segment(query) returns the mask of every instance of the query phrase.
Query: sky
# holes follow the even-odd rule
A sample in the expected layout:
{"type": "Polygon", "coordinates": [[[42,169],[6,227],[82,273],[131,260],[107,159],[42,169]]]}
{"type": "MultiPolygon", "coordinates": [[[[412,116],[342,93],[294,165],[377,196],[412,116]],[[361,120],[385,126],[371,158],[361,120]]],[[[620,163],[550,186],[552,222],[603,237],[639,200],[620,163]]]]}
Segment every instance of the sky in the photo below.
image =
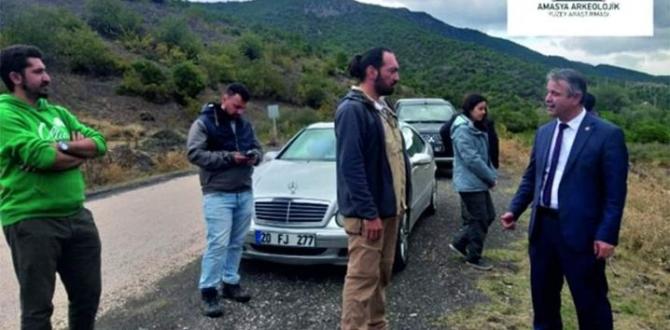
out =
{"type": "MultiPolygon", "coordinates": [[[[506,32],[507,9],[505,0],[355,0],[359,2],[397,8],[402,7],[415,11],[424,12],[452,26],[475,29],[490,35],[510,40],[546,55],[555,55],[564,57],[570,60],[579,61],[591,64],[608,64],[635,70],[655,75],[670,75],[670,0],[654,0],[654,37],[509,37],[506,32]]],[[[202,2],[223,2],[227,0],[198,0],[202,2]]]]}

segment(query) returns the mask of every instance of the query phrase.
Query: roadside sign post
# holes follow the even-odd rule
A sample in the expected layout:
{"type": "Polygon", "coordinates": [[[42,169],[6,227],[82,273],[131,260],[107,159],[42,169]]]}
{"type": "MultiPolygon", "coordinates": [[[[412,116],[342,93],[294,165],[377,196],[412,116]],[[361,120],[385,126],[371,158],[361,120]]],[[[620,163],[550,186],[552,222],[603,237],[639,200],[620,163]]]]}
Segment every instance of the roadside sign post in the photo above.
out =
{"type": "Polygon", "coordinates": [[[276,104],[272,104],[267,106],[268,113],[268,117],[273,120],[272,121],[273,125],[272,132],[272,136],[270,144],[275,147],[278,143],[277,130],[276,121],[278,117],[279,119],[279,106],[276,104]]]}

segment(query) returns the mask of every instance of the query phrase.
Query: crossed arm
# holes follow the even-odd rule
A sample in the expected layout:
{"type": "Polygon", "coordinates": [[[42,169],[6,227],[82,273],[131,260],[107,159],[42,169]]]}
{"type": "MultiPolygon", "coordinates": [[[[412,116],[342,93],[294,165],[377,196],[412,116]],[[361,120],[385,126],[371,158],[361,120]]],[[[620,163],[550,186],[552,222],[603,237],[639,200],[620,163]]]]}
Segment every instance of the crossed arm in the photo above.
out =
{"type": "Polygon", "coordinates": [[[34,171],[62,171],[78,167],[87,159],[96,157],[105,153],[107,148],[105,139],[100,133],[82,124],[72,115],[64,111],[61,117],[71,132],[71,141],[68,141],[69,147],[67,153],[60,151],[56,142],[46,140],[35,132],[20,118],[7,116],[0,120],[0,152],[2,156],[15,161],[25,170],[34,171]]]}

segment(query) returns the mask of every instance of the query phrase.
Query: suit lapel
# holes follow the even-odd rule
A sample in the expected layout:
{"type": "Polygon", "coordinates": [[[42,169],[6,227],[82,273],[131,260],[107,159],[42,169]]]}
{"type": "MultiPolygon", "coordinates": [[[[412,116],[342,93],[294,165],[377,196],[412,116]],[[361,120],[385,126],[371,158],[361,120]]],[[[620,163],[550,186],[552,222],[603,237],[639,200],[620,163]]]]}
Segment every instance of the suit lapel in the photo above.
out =
{"type": "Polygon", "coordinates": [[[576,135],[575,140],[573,144],[564,170],[564,177],[567,172],[571,169],[586,143],[586,142],[591,135],[594,130],[595,121],[593,121],[591,116],[587,113],[582,122],[576,135]]]}

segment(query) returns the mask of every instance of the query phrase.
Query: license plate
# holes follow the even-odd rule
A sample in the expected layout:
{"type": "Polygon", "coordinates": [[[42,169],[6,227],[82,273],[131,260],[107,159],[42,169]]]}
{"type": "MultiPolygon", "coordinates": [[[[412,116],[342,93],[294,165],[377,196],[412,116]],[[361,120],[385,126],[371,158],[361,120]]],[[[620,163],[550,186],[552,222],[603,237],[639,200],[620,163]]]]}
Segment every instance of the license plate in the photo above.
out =
{"type": "Polygon", "coordinates": [[[315,247],[316,243],[316,234],[304,234],[286,233],[282,233],[262,231],[257,230],[255,233],[255,240],[256,244],[263,245],[275,245],[279,246],[302,247],[315,247]]]}

